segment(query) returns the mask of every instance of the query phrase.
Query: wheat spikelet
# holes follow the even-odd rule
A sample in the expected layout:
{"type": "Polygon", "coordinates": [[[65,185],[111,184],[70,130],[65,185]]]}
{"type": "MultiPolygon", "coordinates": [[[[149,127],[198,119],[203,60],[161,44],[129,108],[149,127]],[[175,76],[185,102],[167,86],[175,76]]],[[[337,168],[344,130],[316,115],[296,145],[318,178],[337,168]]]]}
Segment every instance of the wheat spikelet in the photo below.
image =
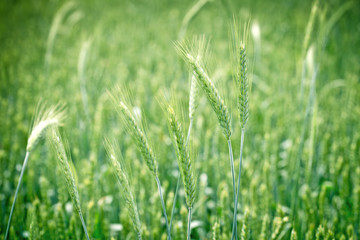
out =
{"type": "MultiPolygon", "coordinates": [[[[196,74],[191,68],[190,75],[191,73],[190,86],[189,107],[189,116],[190,122],[192,122],[198,106],[198,94],[199,96],[198,86],[196,78],[196,74]]],[[[194,51],[194,56],[196,56],[196,61],[201,64],[206,62],[208,55],[208,45],[204,37],[200,37],[195,40],[195,42],[196,46],[194,47],[195,53],[194,51]]]]}
{"type": "Polygon", "coordinates": [[[196,110],[198,106],[198,86],[197,86],[195,74],[191,74],[190,92],[189,101],[189,117],[190,121],[193,121],[196,111],[196,110]]]}
{"type": "MultiPolygon", "coordinates": [[[[194,57],[189,46],[184,42],[178,42],[176,45],[177,52],[192,69],[196,78],[198,82],[205,94],[213,109],[216,114],[224,135],[226,139],[230,139],[231,135],[231,120],[229,112],[227,107],[224,101],[219,94],[218,91],[202,65],[198,60],[198,57],[194,57]]],[[[201,49],[197,52],[203,52],[201,49]]]]}
{"type": "Polygon", "coordinates": [[[238,25],[234,18],[233,27],[234,42],[233,44],[236,62],[236,81],[238,88],[238,105],[240,114],[240,118],[241,128],[245,128],[249,115],[249,106],[248,99],[249,83],[247,73],[247,65],[246,44],[247,40],[250,26],[249,22],[245,24],[242,35],[239,30],[238,25]]]}
{"type": "Polygon", "coordinates": [[[282,217],[284,218],[279,217],[275,217],[273,221],[273,228],[271,236],[271,240],[273,240],[278,239],[279,235],[280,235],[281,231],[284,227],[284,226],[288,221],[288,217],[282,217]]]}
{"type": "Polygon", "coordinates": [[[80,205],[79,196],[75,183],[75,179],[71,170],[68,160],[68,155],[66,151],[64,146],[63,141],[57,128],[53,128],[51,134],[51,142],[54,150],[58,159],[58,161],[63,172],[64,173],[67,186],[70,196],[74,204],[77,211],[81,209],[80,205]]]}
{"type": "Polygon", "coordinates": [[[157,163],[156,158],[154,153],[150,147],[145,135],[142,129],[137,122],[133,115],[130,111],[128,106],[122,101],[117,101],[115,97],[110,93],[109,93],[112,100],[128,130],[131,134],[136,145],[147,165],[148,169],[156,176],[158,175],[157,163]]]}
{"type": "Polygon", "coordinates": [[[325,230],[323,226],[321,225],[320,224],[316,231],[315,238],[317,240],[324,239],[325,235],[325,230]]]}
{"type": "Polygon", "coordinates": [[[247,70],[246,51],[245,44],[241,44],[240,47],[240,60],[239,64],[240,72],[239,76],[240,78],[239,84],[240,82],[239,107],[240,115],[241,127],[244,128],[248,120],[249,114],[248,92],[249,84],[248,86],[247,70]]]}
{"type": "Polygon", "coordinates": [[[259,240],[263,240],[268,239],[267,236],[268,229],[269,225],[269,218],[267,214],[265,215],[264,216],[262,220],[262,224],[261,231],[259,236],[259,240]]]}
{"type": "Polygon", "coordinates": [[[173,108],[170,105],[167,110],[168,114],[168,120],[171,132],[173,136],[176,147],[177,156],[180,172],[185,189],[185,193],[186,203],[189,209],[192,207],[194,202],[195,196],[196,185],[191,163],[189,151],[183,133],[182,127],[176,116],[173,108]]]}
{"type": "Polygon", "coordinates": [[[248,233],[248,229],[249,215],[248,211],[245,211],[244,218],[241,231],[241,240],[245,240],[249,239],[248,233]]]}
{"type": "Polygon", "coordinates": [[[298,238],[297,239],[297,234],[295,230],[293,228],[291,232],[290,240],[297,240],[298,238]]]}
{"type": "MultiPolygon", "coordinates": [[[[138,149],[142,155],[145,161],[148,168],[155,178],[157,185],[163,212],[164,218],[165,218],[168,237],[168,240],[171,240],[171,236],[170,231],[169,224],[166,211],[165,203],[163,197],[160,180],[158,176],[157,161],[154,153],[151,148],[141,127],[140,127],[124,101],[120,100],[119,102],[109,91],[109,94],[124,123],[131,134],[136,145],[138,149]]],[[[126,93],[119,91],[123,98],[126,98],[126,93]]]]}
{"type": "Polygon", "coordinates": [[[111,164],[116,174],[116,176],[122,189],[123,194],[123,198],[125,199],[127,209],[135,231],[139,239],[141,239],[141,224],[136,203],[135,200],[132,189],[131,189],[127,174],[125,170],[124,163],[119,161],[119,154],[117,148],[113,145],[112,145],[108,139],[105,139],[105,147],[111,162],[111,164]]]}
{"type": "Polygon", "coordinates": [[[39,105],[35,119],[33,125],[30,136],[28,139],[26,151],[30,152],[34,149],[37,143],[47,128],[51,126],[57,126],[62,125],[65,115],[64,107],[58,104],[59,105],[52,106],[46,109],[45,105],[39,105]]]}
{"type": "Polygon", "coordinates": [[[220,225],[216,220],[214,224],[212,227],[212,240],[219,240],[220,238],[220,225]]]}
{"type": "Polygon", "coordinates": [[[55,127],[53,127],[51,133],[50,137],[51,139],[51,143],[54,150],[58,159],[58,161],[63,172],[64,173],[67,186],[69,194],[78,213],[84,229],[87,239],[89,240],[89,239],[82,213],[81,208],[79,197],[79,194],[75,183],[75,179],[70,167],[69,160],[69,155],[65,148],[63,141],[60,135],[59,130],[55,127]]]}

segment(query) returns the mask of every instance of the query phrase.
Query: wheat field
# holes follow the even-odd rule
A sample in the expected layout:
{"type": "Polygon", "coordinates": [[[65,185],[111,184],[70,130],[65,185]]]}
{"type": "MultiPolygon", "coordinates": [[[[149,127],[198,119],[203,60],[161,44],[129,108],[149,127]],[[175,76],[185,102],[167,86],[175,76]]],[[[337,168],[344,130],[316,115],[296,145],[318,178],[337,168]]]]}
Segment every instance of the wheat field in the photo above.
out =
{"type": "Polygon", "coordinates": [[[165,0],[107,1],[86,0],[72,1],[19,0],[0,2],[0,239],[157,239],[165,240],[196,239],[226,240],[335,239],[360,239],[360,52],[360,5],[359,0],[269,1],[199,0],[169,1],[165,0]]]}

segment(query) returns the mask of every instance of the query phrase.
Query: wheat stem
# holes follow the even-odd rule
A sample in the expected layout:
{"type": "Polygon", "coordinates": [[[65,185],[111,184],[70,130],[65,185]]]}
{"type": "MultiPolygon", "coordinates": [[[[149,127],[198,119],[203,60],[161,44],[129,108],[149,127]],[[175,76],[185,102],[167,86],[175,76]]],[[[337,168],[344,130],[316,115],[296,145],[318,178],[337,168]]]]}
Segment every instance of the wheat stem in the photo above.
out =
{"type": "Polygon", "coordinates": [[[237,208],[239,195],[241,178],[242,162],[243,148],[244,138],[245,128],[242,128],[241,131],[241,135],[240,152],[240,156],[239,169],[239,173],[238,178],[236,195],[235,202],[234,211],[233,228],[232,239],[237,238],[237,221],[236,217],[237,213],[237,208]]]}
{"type": "Polygon", "coordinates": [[[189,207],[188,210],[188,218],[187,233],[187,240],[190,240],[191,238],[191,223],[192,211],[192,207],[189,207]]]}
{"type": "Polygon", "coordinates": [[[155,176],[160,197],[162,208],[166,223],[166,225],[168,236],[168,240],[171,240],[171,235],[170,228],[168,223],[168,219],[167,217],[165,205],[162,192],[161,187],[160,181],[158,177],[159,176],[155,176]]]}
{"type": "MultiPolygon", "coordinates": [[[[231,172],[232,176],[233,189],[233,193],[234,209],[234,219],[236,219],[236,201],[236,193],[235,176],[234,165],[233,156],[231,140],[228,140],[228,147],[230,159],[231,172]]],[[[233,232],[236,231],[237,226],[233,222],[233,232]]]]}
{"type": "Polygon", "coordinates": [[[18,184],[16,190],[14,198],[12,205],[8,222],[7,226],[4,240],[6,240],[8,236],[10,225],[15,204],[19,190],[20,186],[22,182],[23,175],[25,171],[26,167],[30,154],[31,153],[27,151],[25,157],[21,172],[18,184]]]}
{"type": "Polygon", "coordinates": [[[85,222],[83,218],[82,212],[79,210],[78,209],[78,214],[79,214],[82,225],[86,236],[87,240],[90,240],[87,230],[85,222]]]}

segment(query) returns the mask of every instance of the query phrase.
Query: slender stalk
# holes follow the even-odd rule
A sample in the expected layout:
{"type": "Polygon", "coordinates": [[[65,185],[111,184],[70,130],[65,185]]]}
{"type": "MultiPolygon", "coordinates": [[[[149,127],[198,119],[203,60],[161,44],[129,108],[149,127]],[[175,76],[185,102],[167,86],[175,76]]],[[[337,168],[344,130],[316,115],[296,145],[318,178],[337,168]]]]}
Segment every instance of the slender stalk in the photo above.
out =
{"type": "Polygon", "coordinates": [[[190,240],[191,239],[190,235],[191,237],[191,223],[192,211],[192,207],[189,207],[188,210],[188,219],[187,234],[187,240],[190,240]]]}
{"type": "MultiPolygon", "coordinates": [[[[181,180],[180,172],[177,179],[177,183],[174,198],[172,208],[171,214],[169,227],[171,231],[173,217],[175,209],[175,208],[178,192],[179,187],[180,183],[180,178],[181,180]]],[[[193,122],[193,119],[191,119],[189,125],[187,137],[186,142],[186,144],[187,146],[190,138],[191,130],[193,122]]]]}
{"type": "Polygon", "coordinates": [[[235,202],[234,212],[233,227],[232,239],[237,239],[237,221],[236,217],[238,201],[240,188],[241,173],[242,167],[242,158],[243,148],[244,138],[245,128],[242,128],[241,131],[241,136],[240,151],[240,155],[239,170],[237,188],[235,202]]]}
{"type": "MultiPolygon", "coordinates": [[[[232,151],[231,141],[229,138],[228,142],[229,152],[230,157],[231,175],[233,183],[233,187],[234,203],[234,219],[236,219],[236,196],[235,187],[236,189],[235,180],[234,162],[234,157],[232,151]]],[[[237,231],[236,229],[237,227],[233,220],[233,234],[237,231]]]]}
{"type": "Polygon", "coordinates": [[[162,207],[164,216],[165,217],[166,225],[168,236],[168,240],[172,240],[171,239],[170,229],[167,216],[166,211],[165,205],[162,192],[161,187],[160,181],[158,177],[159,176],[155,176],[155,177],[157,184],[160,197],[162,207]]]}
{"type": "Polygon", "coordinates": [[[25,157],[21,172],[18,184],[16,190],[14,198],[12,205],[8,222],[6,231],[4,240],[6,240],[8,236],[10,225],[14,208],[17,197],[22,180],[25,169],[31,152],[27,151],[25,157]]]}
{"type": "Polygon", "coordinates": [[[81,211],[78,212],[78,213],[80,217],[81,222],[86,236],[87,240],[90,240],[87,230],[86,225],[84,221],[83,216],[81,211]]]}

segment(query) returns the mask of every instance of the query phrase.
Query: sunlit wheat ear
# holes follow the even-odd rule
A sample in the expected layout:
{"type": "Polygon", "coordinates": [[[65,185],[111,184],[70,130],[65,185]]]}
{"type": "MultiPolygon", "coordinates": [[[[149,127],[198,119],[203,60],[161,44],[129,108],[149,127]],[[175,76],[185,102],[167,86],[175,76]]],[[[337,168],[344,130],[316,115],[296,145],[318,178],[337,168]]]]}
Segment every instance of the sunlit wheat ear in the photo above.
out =
{"type": "Polygon", "coordinates": [[[125,102],[121,100],[117,100],[111,93],[109,93],[115,107],[120,115],[121,118],[127,129],[130,133],[137,147],[145,161],[148,168],[156,177],[158,173],[156,158],[154,153],[150,147],[145,135],[142,129],[129,109],[129,108],[125,102]]]}
{"type": "Polygon", "coordinates": [[[69,194],[78,213],[85,233],[88,240],[89,240],[89,238],[86,227],[83,217],[80,203],[78,191],[75,183],[75,179],[70,167],[69,160],[71,161],[68,151],[68,150],[65,149],[65,146],[60,134],[57,128],[53,127],[51,130],[51,134],[49,134],[49,135],[53,149],[58,159],[58,162],[64,174],[69,194]]]}
{"type": "Polygon", "coordinates": [[[56,105],[51,107],[47,109],[46,110],[44,106],[40,106],[36,115],[35,118],[31,132],[29,139],[28,137],[27,147],[27,151],[30,152],[35,148],[39,140],[43,135],[46,129],[50,127],[51,126],[58,126],[62,125],[65,115],[64,107],[60,105],[56,105]]]}
{"type": "Polygon", "coordinates": [[[167,110],[168,114],[168,119],[169,125],[174,141],[176,148],[178,163],[181,175],[185,190],[185,194],[186,202],[188,207],[192,207],[194,202],[196,186],[195,179],[193,172],[192,165],[190,158],[189,150],[184,137],[182,126],[177,118],[173,109],[170,105],[167,110]]]}
{"type": "Polygon", "coordinates": [[[139,239],[141,239],[141,224],[135,199],[130,185],[129,180],[123,160],[120,153],[119,154],[118,148],[113,145],[108,139],[104,139],[104,144],[116,176],[122,189],[122,194],[126,204],[129,214],[131,220],[135,231],[139,239]]]}
{"type": "MultiPolygon", "coordinates": [[[[230,139],[231,135],[231,126],[230,115],[227,107],[224,101],[219,94],[218,91],[210,78],[206,72],[205,68],[202,65],[198,60],[197,56],[193,54],[194,50],[190,49],[195,48],[188,44],[190,43],[183,42],[178,42],[175,44],[178,53],[191,68],[193,70],[198,83],[204,92],[211,105],[211,106],[216,114],[224,135],[226,139],[230,139]]],[[[197,52],[202,52],[201,50],[197,52]]]]}

